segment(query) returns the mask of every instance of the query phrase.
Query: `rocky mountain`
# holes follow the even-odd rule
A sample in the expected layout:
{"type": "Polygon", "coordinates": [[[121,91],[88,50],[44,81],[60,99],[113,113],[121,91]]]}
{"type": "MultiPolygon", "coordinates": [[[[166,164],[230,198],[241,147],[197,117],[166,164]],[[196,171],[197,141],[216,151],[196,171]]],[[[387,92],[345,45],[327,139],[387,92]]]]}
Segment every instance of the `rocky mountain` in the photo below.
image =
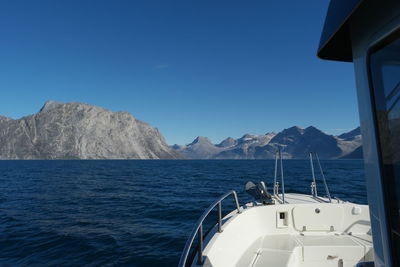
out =
{"type": "Polygon", "coordinates": [[[338,137],[342,139],[349,140],[356,138],[354,137],[359,137],[361,136],[361,132],[360,127],[358,127],[354,129],[349,132],[344,133],[338,136],[338,137]]]}
{"type": "Polygon", "coordinates": [[[363,151],[362,146],[357,147],[354,151],[353,151],[347,154],[340,158],[345,159],[358,159],[363,158],[363,151]]]}
{"type": "Polygon", "coordinates": [[[15,120],[0,116],[0,159],[140,159],[181,158],[180,154],[168,146],[160,132],[146,123],[136,119],[129,112],[113,112],[103,108],[82,103],[64,103],[48,101],[38,113],[15,120]]]}
{"type": "Polygon", "coordinates": [[[179,152],[181,154],[186,158],[191,158],[206,159],[211,154],[215,154],[222,150],[224,148],[221,148],[216,145],[212,144],[212,143],[208,138],[199,136],[191,143],[185,146],[174,145],[172,148],[179,152]]]}
{"type": "Polygon", "coordinates": [[[342,153],[341,158],[363,158],[362,151],[361,143],[362,141],[360,127],[357,128],[349,132],[342,134],[337,137],[338,141],[338,145],[343,152],[342,153]]]}
{"type": "Polygon", "coordinates": [[[187,158],[196,159],[271,159],[275,157],[275,152],[280,148],[284,158],[307,158],[310,152],[317,152],[320,158],[330,159],[351,157],[352,158],[362,158],[361,138],[360,129],[358,128],[338,136],[329,135],[312,126],[305,128],[305,129],[295,126],[276,133],[268,133],[264,135],[253,135],[247,134],[237,140],[231,137],[224,140],[219,144],[212,144],[208,138],[202,137],[198,137],[193,143],[183,146],[176,145],[172,147],[187,158]]]}
{"type": "Polygon", "coordinates": [[[231,137],[227,137],[229,138],[224,139],[221,143],[216,145],[218,147],[226,148],[235,146],[235,144],[236,146],[238,141],[235,139],[231,137]]]}
{"type": "Polygon", "coordinates": [[[246,134],[240,138],[236,140],[235,145],[229,147],[225,147],[222,151],[210,158],[223,159],[249,159],[254,158],[254,154],[255,154],[258,147],[267,145],[276,135],[275,133],[268,133],[264,135],[254,135],[246,134]]]}

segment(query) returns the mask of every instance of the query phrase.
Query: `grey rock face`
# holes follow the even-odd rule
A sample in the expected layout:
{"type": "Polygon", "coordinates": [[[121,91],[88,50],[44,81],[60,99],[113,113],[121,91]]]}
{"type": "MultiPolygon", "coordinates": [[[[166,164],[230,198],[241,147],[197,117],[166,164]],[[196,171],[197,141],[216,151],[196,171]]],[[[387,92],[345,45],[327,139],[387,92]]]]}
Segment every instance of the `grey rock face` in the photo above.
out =
{"type": "Polygon", "coordinates": [[[184,156],[185,158],[190,159],[207,159],[211,158],[211,156],[223,150],[223,148],[221,148],[211,143],[211,142],[208,138],[199,136],[191,143],[187,145],[183,146],[175,145],[171,147],[174,149],[184,156]]]}
{"type": "Polygon", "coordinates": [[[347,154],[340,158],[345,159],[358,159],[363,158],[363,151],[362,146],[357,147],[354,151],[353,151],[348,154],[347,154]]]}
{"type": "Polygon", "coordinates": [[[217,145],[216,146],[225,148],[235,146],[237,144],[237,140],[231,137],[228,137],[219,144],[217,145]]]}
{"type": "Polygon", "coordinates": [[[326,134],[314,127],[310,126],[310,127],[303,129],[298,127],[294,127],[284,130],[272,139],[269,145],[276,147],[281,147],[283,154],[286,158],[307,158],[310,152],[317,152],[321,158],[335,158],[341,155],[341,151],[337,144],[337,140],[334,136],[326,134]]]}
{"type": "Polygon", "coordinates": [[[360,154],[361,138],[359,128],[347,133],[337,136],[329,135],[312,126],[304,129],[300,127],[295,126],[290,128],[285,129],[277,134],[273,133],[269,133],[264,135],[253,135],[247,134],[238,139],[228,138],[223,141],[219,144],[213,145],[207,138],[197,139],[192,143],[185,146],[181,146],[177,145],[172,147],[188,158],[205,159],[271,159],[275,157],[275,152],[280,148],[284,158],[290,158],[297,159],[307,158],[310,152],[317,152],[320,158],[330,159],[339,158],[346,158],[347,154],[354,158],[361,158],[360,154]]]}
{"type": "Polygon", "coordinates": [[[345,140],[351,140],[359,136],[361,136],[361,132],[360,127],[358,127],[348,132],[342,134],[337,137],[345,140]]]}
{"type": "Polygon", "coordinates": [[[254,135],[246,134],[240,138],[236,140],[236,144],[234,147],[230,147],[219,153],[212,158],[221,159],[254,159],[256,156],[256,152],[258,148],[266,145],[275,137],[276,133],[268,133],[265,135],[254,135]]]}
{"type": "Polygon", "coordinates": [[[82,103],[63,103],[48,101],[42,108],[39,113],[16,120],[0,117],[0,159],[143,159],[180,158],[180,154],[168,146],[160,132],[146,123],[136,119],[129,112],[113,112],[103,108],[82,103]]]}
{"type": "Polygon", "coordinates": [[[357,128],[349,132],[345,133],[342,134],[337,137],[338,141],[338,145],[341,149],[342,151],[342,155],[341,153],[340,158],[361,158],[363,157],[362,152],[363,154],[362,145],[362,141],[360,127],[357,128]]]}

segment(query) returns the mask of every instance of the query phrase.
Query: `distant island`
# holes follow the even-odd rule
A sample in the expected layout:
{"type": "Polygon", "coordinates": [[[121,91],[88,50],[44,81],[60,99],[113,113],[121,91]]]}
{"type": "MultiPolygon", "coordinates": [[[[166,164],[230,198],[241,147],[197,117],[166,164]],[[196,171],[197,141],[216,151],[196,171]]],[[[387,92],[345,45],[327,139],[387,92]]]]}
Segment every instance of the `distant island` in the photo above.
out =
{"type": "Polygon", "coordinates": [[[278,133],[268,133],[264,135],[253,135],[247,134],[238,139],[228,138],[219,144],[212,144],[207,137],[198,137],[190,144],[169,146],[159,130],[142,121],[136,119],[129,112],[114,112],[100,107],[82,103],[64,103],[52,101],[47,101],[38,113],[15,120],[4,116],[0,116],[0,159],[272,159],[277,148],[281,148],[284,158],[306,158],[309,151],[318,152],[321,158],[331,159],[342,158],[362,158],[361,136],[359,128],[347,133],[337,136],[329,135],[311,126],[307,128],[293,127],[284,130],[278,133]]]}

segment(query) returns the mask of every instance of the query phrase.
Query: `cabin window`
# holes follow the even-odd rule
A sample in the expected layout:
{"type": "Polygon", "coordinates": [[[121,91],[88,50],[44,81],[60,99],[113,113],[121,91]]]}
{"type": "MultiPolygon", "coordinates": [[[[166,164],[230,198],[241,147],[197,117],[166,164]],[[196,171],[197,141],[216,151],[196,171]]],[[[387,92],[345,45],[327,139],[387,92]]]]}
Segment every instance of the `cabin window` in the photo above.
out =
{"type": "Polygon", "coordinates": [[[370,69],[371,93],[373,100],[376,127],[379,138],[378,142],[382,173],[382,183],[384,187],[384,191],[391,232],[392,248],[396,251],[400,251],[400,34],[396,33],[385,40],[373,49],[370,54],[369,60],[370,64],[369,69],[370,69]]]}

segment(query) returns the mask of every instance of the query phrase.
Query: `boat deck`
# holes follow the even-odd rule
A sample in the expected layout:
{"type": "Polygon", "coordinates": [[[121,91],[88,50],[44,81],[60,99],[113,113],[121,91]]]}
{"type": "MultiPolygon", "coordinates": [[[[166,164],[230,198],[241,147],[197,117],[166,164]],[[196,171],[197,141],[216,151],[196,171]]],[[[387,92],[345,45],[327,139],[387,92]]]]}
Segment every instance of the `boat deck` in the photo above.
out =
{"type": "Polygon", "coordinates": [[[318,234],[310,235],[285,235],[270,235],[264,236],[259,248],[253,256],[252,260],[249,259],[250,264],[248,266],[254,267],[271,266],[307,266],[311,267],[324,266],[345,266],[353,266],[365,257],[368,253],[372,253],[372,241],[370,235],[364,235],[356,236],[332,234],[333,235],[322,235],[318,234]]]}
{"type": "MultiPolygon", "coordinates": [[[[328,203],[329,199],[328,198],[320,197],[315,197],[311,195],[308,195],[291,193],[289,194],[285,194],[285,204],[300,204],[321,203],[328,203]]],[[[275,200],[275,204],[283,204],[282,198],[282,194],[278,194],[280,195],[275,195],[271,197],[275,200]]],[[[335,199],[336,200],[331,200],[335,203],[339,203],[343,202],[343,201],[335,199]]]]}
{"type": "Polygon", "coordinates": [[[354,266],[358,263],[373,260],[373,248],[370,227],[368,206],[343,201],[335,199],[331,202],[326,198],[307,195],[287,193],[283,204],[282,195],[274,195],[273,199],[275,203],[271,205],[265,205],[257,202],[249,203],[241,208],[241,213],[234,211],[224,218],[224,224],[221,232],[213,231],[204,242],[203,264],[198,265],[195,263],[191,266],[230,266],[257,267],[266,266],[287,267],[354,266]]]}
{"type": "Polygon", "coordinates": [[[243,267],[318,267],[322,266],[333,267],[355,266],[359,263],[369,262],[374,260],[369,211],[369,206],[349,202],[338,199],[332,199],[317,153],[310,153],[310,164],[312,173],[311,194],[285,193],[282,158],[279,149],[275,161],[275,171],[272,194],[268,193],[266,184],[262,181],[257,184],[251,181],[245,183],[245,191],[254,198],[252,202],[240,207],[236,192],[230,191],[218,199],[203,213],[185,246],[180,262],[180,267],[188,267],[187,261],[190,248],[196,236],[198,237],[197,251],[189,262],[192,267],[203,266],[224,267],[228,266],[243,267]],[[204,238],[203,234],[203,222],[210,212],[218,206],[218,216],[217,223],[204,238]],[[222,218],[222,200],[233,194],[236,209],[222,218]],[[317,161],[323,183],[325,197],[320,197],[318,193],[313,161],[314,155],[317,161]],[[281,178],[278,183],[278,170],[280,170],[281,178]],[[280,161],[280,168],[278,168],[278,154],[280,161]]]}

